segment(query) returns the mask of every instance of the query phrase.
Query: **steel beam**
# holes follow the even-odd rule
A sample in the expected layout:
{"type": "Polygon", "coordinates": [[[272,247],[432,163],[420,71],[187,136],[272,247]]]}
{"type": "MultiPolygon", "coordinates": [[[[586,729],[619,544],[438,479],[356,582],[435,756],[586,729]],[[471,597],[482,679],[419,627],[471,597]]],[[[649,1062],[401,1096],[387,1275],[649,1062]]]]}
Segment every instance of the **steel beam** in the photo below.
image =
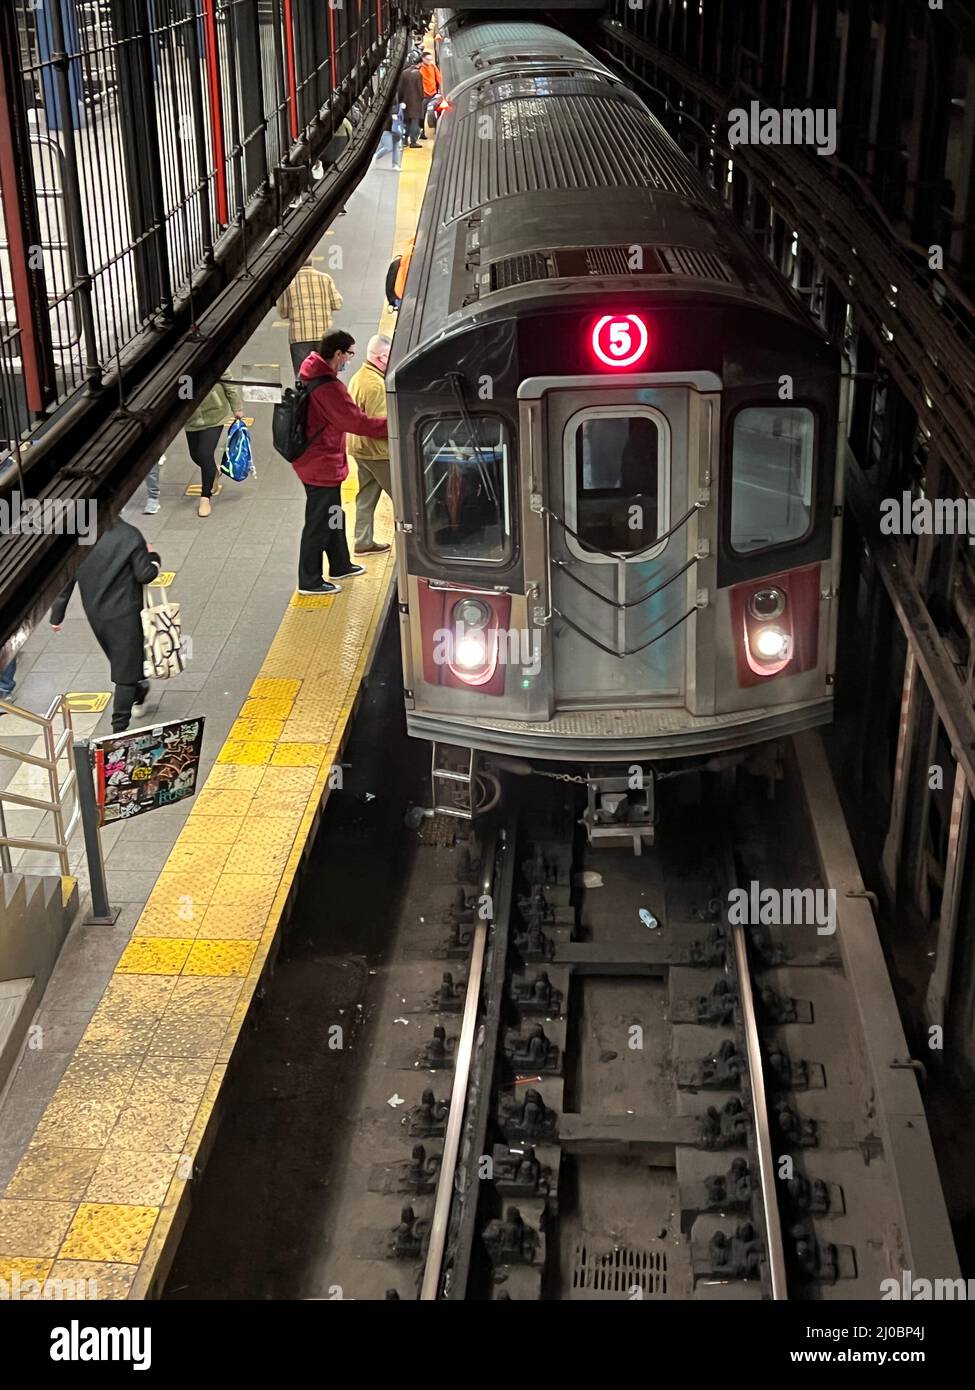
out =
{"type": "Polygon", "coordinates": [[[907,639],[911,653],[922,675],[970,789],[975,793],[975,712],[914,579],[911,557],[903,543],[890,536],[880,535],[878,499],[872,495],[857,465],[851,460],[846,473],[846,502],[870,551],[872,559],[907,639]]]}

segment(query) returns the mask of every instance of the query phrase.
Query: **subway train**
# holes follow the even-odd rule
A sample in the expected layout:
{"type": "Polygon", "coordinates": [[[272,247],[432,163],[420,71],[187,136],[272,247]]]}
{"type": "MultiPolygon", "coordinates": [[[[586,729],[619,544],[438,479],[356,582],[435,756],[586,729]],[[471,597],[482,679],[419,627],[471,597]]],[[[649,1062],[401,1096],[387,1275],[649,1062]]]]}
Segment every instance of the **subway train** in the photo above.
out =
{"type": "Polygon", "coordinates": [[[698,767],[830,720],[836,642],[842,471],[837,465],[846,409],[839,354],[641,100],[573,39],[542,23],[448,16],[439,49],[444,91],[437,137],[387,375],[403,667],[409,732],[433,742],[435,801],[443,809],[469,815],[488,795],[478,769],[561,769],[598,781],[610,807],[619,805],[620,765],[662,770],[698,767]]]}

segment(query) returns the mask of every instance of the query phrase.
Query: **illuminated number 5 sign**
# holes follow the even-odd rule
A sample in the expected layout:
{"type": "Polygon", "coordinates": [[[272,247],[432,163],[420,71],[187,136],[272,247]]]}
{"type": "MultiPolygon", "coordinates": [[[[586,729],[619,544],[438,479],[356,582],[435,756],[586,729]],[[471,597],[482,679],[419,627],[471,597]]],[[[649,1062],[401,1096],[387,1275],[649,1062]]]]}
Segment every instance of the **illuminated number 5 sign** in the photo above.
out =
{"type": "Polygon", "coordinates": [[[594,325],[591,337],[592,350],[599,361],[608,367],[621,368],[632,366],[646,354],[649,344],[649,334],[645,322],[636,314],[623,315],[603,315],[594,325]]]}

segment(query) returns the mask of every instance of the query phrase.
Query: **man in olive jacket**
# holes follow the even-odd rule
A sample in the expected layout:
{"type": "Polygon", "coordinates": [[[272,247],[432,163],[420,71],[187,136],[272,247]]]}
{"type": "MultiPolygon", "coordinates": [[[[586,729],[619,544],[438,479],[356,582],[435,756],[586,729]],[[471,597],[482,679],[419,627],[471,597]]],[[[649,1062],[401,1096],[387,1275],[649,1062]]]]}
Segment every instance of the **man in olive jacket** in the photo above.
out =
{"type": "MultiPolygon", "coordinates": [[[[349,435],[347,439],[347,449],[357,465],[359,488],[356,501],[355,555],[389,551],[390,545],[375,541],[373,531],[375,512],[382,490],[391,495],[388,438],[371,438],[349,435]]],[[[369,340],[365,364],[350,379],[348,390],[357,406],[368,416],[386,416],[385,374],[391,345],[388,337],[376,335],[369,340]]]]}
{"type": "Polygon", "coordinates": [[[158,553],[151,549],[138,529],[118,518],[101,536],[78,569],[76,576],[57,598],[50,614],[50,622],[55,631],[60,630],[75,583],[80,589],[83,607],[96,639],[109,660],[115,689],[112,716],[113,733],[128,729],[132,713],[141,716],[149,691],[149,683],[144,677],[144,641],[142,628],[143,586],[152,582],[159,574],[161,563],[158,553]]]}

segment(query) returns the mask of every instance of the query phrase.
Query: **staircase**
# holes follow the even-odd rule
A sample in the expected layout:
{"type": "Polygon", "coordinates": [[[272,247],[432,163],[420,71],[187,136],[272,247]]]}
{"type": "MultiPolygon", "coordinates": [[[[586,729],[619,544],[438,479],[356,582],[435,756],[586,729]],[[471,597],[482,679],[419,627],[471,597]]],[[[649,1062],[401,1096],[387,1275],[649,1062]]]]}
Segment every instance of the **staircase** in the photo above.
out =
{"type": "Polygon", "coordinates": [[[77,883],[74,878],[51,875],[5,872],[0,875],[0,1089],[11,1071],[78,907],[77,883]]]}

